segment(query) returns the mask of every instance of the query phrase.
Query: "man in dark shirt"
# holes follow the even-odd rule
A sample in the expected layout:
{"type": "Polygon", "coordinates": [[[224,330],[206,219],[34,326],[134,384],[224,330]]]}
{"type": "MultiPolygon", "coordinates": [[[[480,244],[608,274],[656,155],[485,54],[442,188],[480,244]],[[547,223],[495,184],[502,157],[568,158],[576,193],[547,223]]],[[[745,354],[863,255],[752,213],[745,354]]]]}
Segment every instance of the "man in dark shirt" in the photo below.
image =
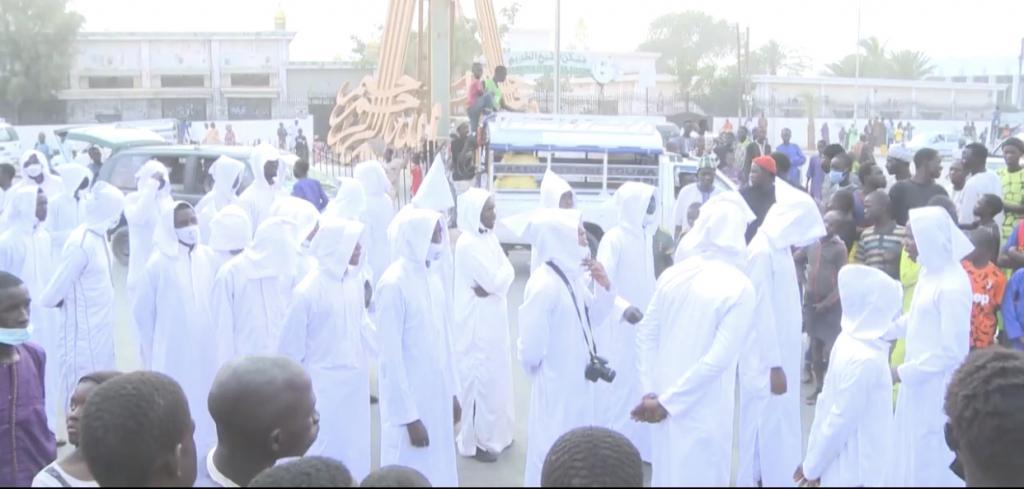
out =
{"type": "Polygon", "coordinates": [[[749,224],[746,233],[746,242],[750,242],[763,222],[769,209],[775,202],[775,179],[777,172],[776,161],[770,156],[757,156],[753,159],[750,171],[749,185],[740,191],[741,195],[756,216],[755,220],[749,224]]]}
{"type": "Polygon", "coordinates": [[[772,152],[772,148],[767,142],[764,130],[758,128],[754,128],[753,133],[753,141],[746,145],[745,151],[746,151],[742,173],[742,186],[746,186],[751,172],[752,163],[754,159],[760,156],[769,156],[772,152]]]}
{"type": "Polygon", "coordinates": [[[923,148],[914,154],[915,173],[910,179],[898,182],[889,190],[893,216],[897,223],[902,226],[906,225],[908,218],[909,210],[927,205],[930,199],[937,195],[948,196],[948,192],[934,181],[941,176],[941,158],[936,150],[929,148],[923,148]]]}

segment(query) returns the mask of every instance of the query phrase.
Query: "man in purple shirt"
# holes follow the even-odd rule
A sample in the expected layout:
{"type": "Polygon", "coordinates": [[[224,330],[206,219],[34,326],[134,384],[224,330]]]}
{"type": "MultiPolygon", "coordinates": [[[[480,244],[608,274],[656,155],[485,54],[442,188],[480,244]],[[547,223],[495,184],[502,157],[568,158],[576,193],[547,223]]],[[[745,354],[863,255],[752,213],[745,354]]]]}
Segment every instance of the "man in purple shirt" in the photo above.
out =
{"type": "Polygon", "coordinates": [[[800,169],[805,164],[806,159],[799,146],[790,142],[792,135],[790,128],[784,128],[781,133],[783,143],[776,147],[775,151],[781,152],[787,155],[791,163],[791,167],[788,174],[784,176],[780,175],[793,185],[799,187],[800,173],[800,169]]]}
{"type": "Polygon", "coordinates": [[[21,279],[7,272],[0,272],[0,487],[29,487],[35,475],[56,458],[56,443],[54,435],[48,428],[45,410],[43,381],[45,364],[45,353],[37,344],[27,342],[30,335],[28,331],[30,300],[28,290],[21,279]]]}
{"type": "Polygon", "coordinates": [[[297,180],[292,191],[292,195],[310,202],[321,212],[325,209],[330,200],[323,190],[319,181],[308,177],[309,164],[305,159],[300,159],[295,162],[293,173],[297,180]]]}
{"type": "Polygon", "coordinates": [[[820,203],[821,200],[822,186],[824,179],[826,173],[822,166],[823,155],[828,142],[824,140],[817,141],[817,154],[811,158],[806,174],[807,182],[806,187],[813,198],[820,203]]]}

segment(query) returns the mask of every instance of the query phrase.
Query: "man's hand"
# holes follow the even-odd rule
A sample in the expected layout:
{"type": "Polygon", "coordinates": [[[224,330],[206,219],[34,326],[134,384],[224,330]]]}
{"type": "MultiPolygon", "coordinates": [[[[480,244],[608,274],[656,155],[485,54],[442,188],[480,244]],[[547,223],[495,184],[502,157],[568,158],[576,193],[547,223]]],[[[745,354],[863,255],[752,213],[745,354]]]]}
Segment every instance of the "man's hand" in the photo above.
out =
{"type": "Polygon", "coordinates": [[[770,390],[773,395],[784,395],[787,391],[787,378],[784,371],[781,367],[772,367],[770,373],[770,390]]]}
{"type": "Polygon", "coordinates": [[[797,483],[798,487],[807,487],[811,488],[820,486],[820,479],[816,479],[812,480],[807,479],[803,472],[802,465],[796,469],[793,478],[794,482],[797,483]]]}
{"type": "Polygon", "coordinates": [[[427,430],[421,420],[418,419],[406,425],[407,431],[408,432],[411,444],[415,447],[429,447],[429,438],[427,430]]]}
{"type": "Polygon", "coordinates": [[[643,319],[644,315],[636,306],[631,306],[625,310],[622,319],[629,323],[634,325],[639,323],[643,319]]]}
{"type": "Polygon", "coordinates": [[[157,173],[152,175],[152,179],[156,181],[158,184],[157,190],[162,190],[166,184],[166,182],[162,173],[157,173]]]}
{"type": "Polygon", "coordinates": [[[368,280],[364,282],[364,296],[365,308],[369,309],[372,302],[373,288],[368,280]]]}
{"type": "Polygon", "coordinates": [[[640,404],[635,407],[631,412],[631,416],[635,421],[651,423],[657,423],[662,421],[668,416],[668,412],[660,403],[656,395],[654,393],[645,395],[640,404]]]}
{"type": "Polygon", "coordinates": [[[893,384],[901,383],[901,378],[900,378],[897,366],[892,366],[891,369],[892,380],[893,384]]]}
{"type": "Polygon", "coordinates": [[[592,279],[607,290],[610,290],[611,284],[606,272],[602,264],[596,260],[591,259],[583,260],[583,265],[589,269],[592,279]]]}
{"type": "Polygon", "coordinates": [[[489,296],[490,294],[478,284],[474,284],[472,288],[472,289],[477,297],[481,298],[485,298],[489,296]]]}
{"type": "Polygon", "coordinates": [[[458,424],[461,420],[462,412],[461,406],[457,398],[458,397],[453,396],[453,416],[454,424],[458,424]]]}

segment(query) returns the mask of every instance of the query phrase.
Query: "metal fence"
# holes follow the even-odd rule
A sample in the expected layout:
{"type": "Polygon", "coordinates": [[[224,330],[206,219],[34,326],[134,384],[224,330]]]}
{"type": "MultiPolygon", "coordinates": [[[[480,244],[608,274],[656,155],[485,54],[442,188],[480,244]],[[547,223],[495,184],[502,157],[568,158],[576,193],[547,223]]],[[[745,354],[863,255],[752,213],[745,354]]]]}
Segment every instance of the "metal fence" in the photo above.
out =
{"type": "MultiPolygon", "coordinates": [[[[651,95],[643,93],[633,93],[609,95],[562,93],[559,108],[559,113],[602,115],[666,115],[685,111],[685,100],[680,96],[665,96],[661,94],[651,95]]],[[[529,99],[537,102],[540,112],[550,113],[554,111],[554,91],[535,91],[529,99]]]]}

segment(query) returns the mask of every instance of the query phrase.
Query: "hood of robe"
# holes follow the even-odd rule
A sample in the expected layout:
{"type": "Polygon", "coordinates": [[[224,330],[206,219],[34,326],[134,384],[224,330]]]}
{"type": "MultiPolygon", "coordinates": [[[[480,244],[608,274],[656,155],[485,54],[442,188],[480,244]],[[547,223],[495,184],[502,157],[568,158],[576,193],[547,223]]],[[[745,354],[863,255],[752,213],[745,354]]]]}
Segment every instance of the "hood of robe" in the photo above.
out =
{"type": "Polygon", "coordinates": [[[245,269],[246,274],[249,279],[257,279],[278,276],[290,276],[295,274],[297,263],[297,256],[298,243],[294,240],[296,224],[282,217],[270,217],[259,226],[251,243],[239,257],[243,258],[246,264],[245,269]]]}
{"type": "Polygon", "coordinates": [[[154,244],[161,252],[168,256],[173,257],[177,256],[181,246],[179,242],[175,228],[175,210],[180,205],[184,205],[194,210],[193,206],[187,202],[179,201],[166,202],[161,205],[158,223],[154,232],[154,244]]]}
{"type": "Polygon", "coordinates": [[[149,160],[136,172],[135,176],[137,188],[142,186],[142,184],[155,175],[162,174],[165,184],[157,193],[158,198],[167,197],[171,196],[171,185],[169,173],[165,165],[159,161],[155,160],[149,160]]]}
{"type": "Polygon", "coordinates": [[[458,210],[457,215],[458,223],[458,227],[462,233],[479,236],[487,233],[481,231],[484,227],[481,222],[480,217],[483,207],[492,194],[485,190],[477,188],[470,188],[458,197],[458,210]]]}
{"type": "Polygon", "coordinates": [[[589,247],[579,246],[579,231],[582,221],[580,212],[573,209],[552,209],[545,212],[535,214],[526,228],[525,235],[533,248],[540,263],[552,262],[556,265],[569,277],[576,277],[582,272],[581,261],[589,251],[589,247]]]}
{"type": "Polygon", "coordinates": [[[738,265],[744,258],[746,251],[746,243],[745,234],[747,225],[755,219],[755,215],[738,192],[726,192],[711,197],[701,208],[700,215],[689,232],[684,236],[679,245],[677,255],[683,258],[699,254],[710,254],[738,265]]]}
{"type": "Polygon", "coordinates": [[[120,190],[104,182],[97,182],[85,200],[85,212],[84,223],[87,228],[102,234],[117,224],[123,212],[125,196],[120,190]]]}
{"type": "Polygon", "coordinates": [[[237,189],[234,184],[239,178],[245,168],[245,164],[240,161],[227,156],[220,156],[212,165],[208,173],[213,177],[214,181],[212,192],[216,195],[231,197],[235,196],[237,189]]]}
{"type": "Polygon", "coordinates": [[[354,178],[348,177],[341,177],[338,181],[338,190],[335,198],[331,200],[325,210],[325,214],[333,217],[356,220],[360,219],[366,207],[366,196],[364,188],[362,184],[354,178]]]}
{"type": "Polygon", "coordinates": [[[32,185],[15,187],[6,193],[5,208],[3,215],[3,230],[14,229],[27,234],[32,232],[37,223],[35,216],[39,187],[32,185]]]}
{"type": "Polygon", "coordinates": [[[540,198],[541,208],[547,209],[550,208],[559,208],[560,198],[566,192],[571,192],[572,188],[563,178],[548,169],[543,176],[540,186],[540,198]]]}
{"type": "Polygon", "coordinates": [[[31,156],[35,155],[40,163],[42,167],[43,182],[45,182],[51,178],[50,165],[48,158],[40,152],[35,150],[28,150],[23,152],[21,157],[19,160],[19,166],[21,170],[22,179],[27,179],[27,176],[25,172],[25,165],[31,156]]]}
{"type": "Polygon", "coordinates": [[[278,189],[282,184],[285,177],[285,163],[281,160],[281,156],[278,150],[269,144],[263,143],[255,147],[249,159],[249,164],[252,171],[254,179],[252,185],[258,189],[278,189]],[[266,179],[264,172],[264,166],[266,162],[275,160],[279,161],[277,177],[275,184],[272,187],[266,179]]]}
{"type": "Polygon", "coordinates": [[[416,194],[411,201],[416,208],[432,210],[445,213],[455,206],[451,188],[447,178],[444,163],[439,154],[435,158],[433,164],[427,172],[416,194]]]}
{"type": "Polygon", "coordinates": [[[216,251],[227,252],[231,251],[242,250],[250,245],[253,234],[251,221],[243,208],[237,205],[229,205],[218,212],[210,221],[210,234],[208,247],[216,251]]]}
{"type": "Polygon", "coordinates": [[[942,207],[927,206],[910,210],[908,221],[918,249],[918,256],[917,261],[921,266],[923,271],[939,271],[950,266],[959,266],[960,260],[975,249],[970,241],[942,207]]]}
{"type": "Polygon", "coordinates": [[[284,218],[294,224],[295,242],[300,244],[304,242],[310,233],[315,229],[320,219],[320,215],[316,207],[306,200],[292,196],[283,196],[275,200],[271,208],[271,216],[284,218]]]}
{"type": "Polygon", "coordinates": [[[365,228],[363,224],[357,221],[329,217],[324,219],[318,232],[312,241],[310,250],[314,257],[318,260],[319,268],[335,278],[341,279],[349,268],[349,263],[353,252],[365,228]]]}
{"type": "Polygon", "coordinates": [[[367,196],[374,196],[380,194],[388,194],[391,190],[391,184],[381,163],[375,160],[360,162],[354,168],[353,172],[354,178],[361,183],[367,196]]]}
{"type": "Polygon", "coordinates": [[[861,264],[850,264],[840,269],[838,276],[838,287],[842,313],[841,325],[843,333],[860,340],[868,341],[879,340],[890,330],[893,320],[901,313],[903,301],[902,285],[882,271],[861,264]]]}
{"type": "Polygon", "coordinates": [[[758,229],[758,234],[763,235],[767,240],[773,250],[787,249],[792,246],[807,245],[826,235],[823,219],[818,206],[809,195],[794,189],[787,185],[776,185],[776,202],[769,210],[762,225],[758,229]]]}
{"type": "Polygon", "coordinates": [[[394,226],[394,233],[389,233],[389,238],[394,240],[397,255],[408,260],[418,266],[425,266],[429,248],[436,225],[442,220],[442,215],[436,211],[413,208],[407,208],[395,218],[394,226]]]}
{"type": "MultiPolygon", "coordinates": [[[[640,232],[644,232],[644,219],[652,197],[655,193],[656,188],[647,184],[636,182],[626,182],[619,187],[615,194],[615,200],[618,207],[619,225],[627,229],[640,232]]],[[[652,226],[648,231],[652,232],[656,230],[656,226],[652,226]]]]}
{"type": "MultiPolygon", "coordinates": [[[[59,168],[59,172],[61,176],[64,190],[69,195],[73,195],[82,184],[83,180],[91,183],[93,176],[91,171],[88,167],[75,163],[66,163],[59,168]]],[[[87,184],[86,189],[89,189],[87,184]]]]}

